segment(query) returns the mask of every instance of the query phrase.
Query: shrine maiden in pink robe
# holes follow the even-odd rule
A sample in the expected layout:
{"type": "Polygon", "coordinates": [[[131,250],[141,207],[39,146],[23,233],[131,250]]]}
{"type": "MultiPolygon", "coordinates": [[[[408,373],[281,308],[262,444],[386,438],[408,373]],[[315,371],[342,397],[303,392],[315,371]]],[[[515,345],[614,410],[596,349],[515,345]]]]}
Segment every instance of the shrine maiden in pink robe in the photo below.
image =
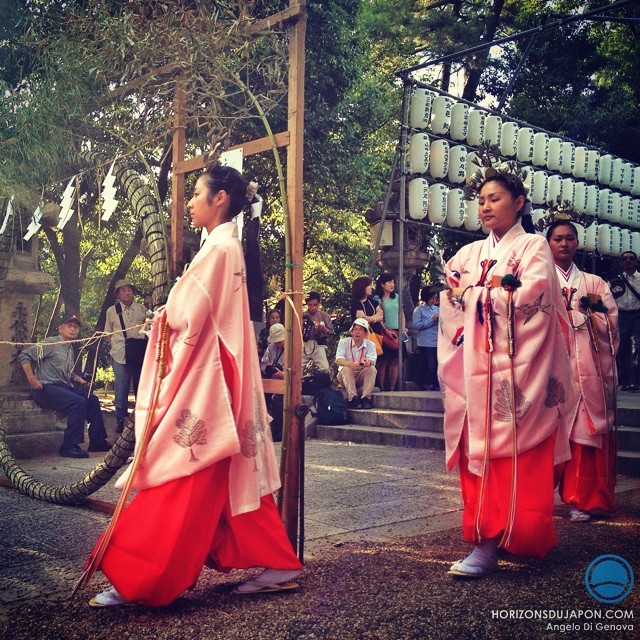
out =
{"type": "Polygon", "coordinates": [[[570,434],[572,457],[564,468],[559,491],[564,502],[576,508],[571,515],[573,520],[589,520],[589,511],[614,511],[615,465],[615,421],[617,376],[615,354],[618,346],[617,323],[617,307],[607,284],[598,276],[582,272],[572,261],[578,246],[577,234],[573,225],[559,221],[550,226],[547,236],[556,264],[556,272],[571,322],[572,366],[580,397],[577,413],[570,434]]]}
{"type": "MultiPolygon", "coordinates": [[[[206,171],[199,179],[188,208],[195,226],[207,228],[209,235],[188,269],[171,290],[165,307],[160,310],[153,326],[138,391],[135,423],[138,448],[146,425],[152,434],[133,479],[137,493],[113,525],[113,532],[98,566],[114,585],[90,601],[91,606],[115,606],[133,601],[153,606],[167,605],[196,582],[204,564],[225,572],[233,568],[267,567],[261,575],[237,587],[240,592],[273,591],[298,587],[289,581],[303,569],[293,551],[271,494],[280,486],[277,464],[265,405],[255,341],[249,313],[244,259],[236,224],[230,220],[241,208],[247,183],[236,170],[218,167],[206,171]],[[166,335],[166,375],[158,382],[156,354],[162,335],[166,335]]],[[[122,488],[132,471],[130,466],[116,484],[122,488]]]]}
{"type": "MultiPolygon", "coordinates": [[[[573,422],[577,401],[567,348],[568,317],[560,293],[549,248],[543,237],[527,234],[518,221],[498,238],[493,230],[486,239],[464,246],[447,264],[448,283],[452,290],[441,293],[438,356],[445,410],[446,465],[449,471],[459,464],[464,501],[463,538],[477,545],[495,540],[487,561],[471,557],[453,564],[450,573],[477,578],[496,568],[495,545],[517,554],[543,557],[557,542],[552,523],[554,483],[553,464],[569,459],[568,430],[573,422]],[[459,571],[461,563],[470,563],[472,569],[459,571]]],[[[521,194],[517,206],[525,200],[521,194]]]]}
{"type": "MultiPolygon", "coordinates": [[[[160,320],[164,316],[170,328],[167,358],[167,374],[162,381],[154,415],[153,435],[136,478],[136,487],[141,489],[157,486],[174,479],[192,474],[226,457],[231,457],[229,488],[231,511],[234,515],[257,509],[262,496],[272,493],[280,487],[279,475],[262,388],[258,357],[252,347],[255,342],[246,299],[244,261],[235,222],[226,222],[212,231],[185,273],[171,290],[166,306],[162,309],[152,332],[148,351],[154,354],[160,320]],[[230,274],[228,278],[221,278],[220,274],[230,274]]],[[[138,442],[151,403],[157,366],[153,358],[146,358],[141,377],[135,414],[136,434],[138,442]]],[[[123,486],[127,478],[126,471],[116,485],[123,486]]]]}

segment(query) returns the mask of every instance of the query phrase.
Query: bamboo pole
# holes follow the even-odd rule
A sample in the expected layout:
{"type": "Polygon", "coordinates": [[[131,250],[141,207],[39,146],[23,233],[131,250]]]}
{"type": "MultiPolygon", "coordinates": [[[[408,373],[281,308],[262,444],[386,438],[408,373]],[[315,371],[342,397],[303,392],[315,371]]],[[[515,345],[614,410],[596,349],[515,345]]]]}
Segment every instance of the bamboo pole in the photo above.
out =
{"type": "Polygon", "coordinates": [[[304,509],[300,502],[301,486],[304,481],[300,461],[303,457],[300,450],[304,447],[304,420],[295,409],[301,405],[301,376],[302,336],[300,322],[302,310],[303,258],[303,138],[304,116],[304,82],[305,60],[306,3],[292,0],[291,7],[298,5],[302,10],[294,24],[289,27],[290,36],[289,53],[288,130],[290,134],[290,143],[287,156],[287,188],[289,223],[288,228],[290,253],[287,257],[286,288],[291,298],[291,303],[285,306],[285,326],[287,330],[287,341],[286,356],[289,385],[284,404],[284,431],[281,464],[282,489],[279,498],[279,506],[286,531],[293,547],[302,558],[303,541],[298,546],[298,520],[304,509]]]}
{"type": "MultiPolygon", "coordinates": [[[[184,198],[185,174],[173,171],[172,176],[171,230],[170,249],[170,277],[174,279],[178,276],[178,265],[182,264],[183,256],[184,230],[184,211],[185,207],[184,198]]],[[[185,121],[185,109],[186,95],[182,83],[177,81],[174,96],[174,119],[173,128],[172,161],[174,167],[184,161],[185,155],[186,128],[185,121]]]]}

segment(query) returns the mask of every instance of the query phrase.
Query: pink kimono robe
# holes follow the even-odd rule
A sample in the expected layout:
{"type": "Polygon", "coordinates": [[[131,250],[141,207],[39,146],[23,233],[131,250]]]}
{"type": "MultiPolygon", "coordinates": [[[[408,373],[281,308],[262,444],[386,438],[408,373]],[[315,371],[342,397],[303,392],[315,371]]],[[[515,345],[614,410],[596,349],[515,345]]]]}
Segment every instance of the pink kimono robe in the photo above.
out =
{"type": "Polygon", "coordinates": [[[501,537],[499,545],[514,553],[543,557],[557,542],[551,521],[554,489],[553,465],[569,458],[568,432],[576,414],[577,398],[567,347],[568,316],[561,295],[550,250],[543,237],[525,233],[520,224],[516,224],[498,241],[492,232],[486,239],[464,246],[447,264],[448,283],[453,291],[441,293],[438,352],[439,372],[445,407],[444,423],[447,467],[451,471],[459,462],[465,509],[463,520],[463,534],[466,540],[477,543],[486,538],[501,537]],[[502,286],[502,278],[508,274],[516,279],[502,286]]]}
{"type": "Polygon", "coordinates": [[[573,263],[568,273],[556,266],[557,276],[566,301],[571,322],[572,358],[573,375],[578,384],[580,399],[576,416],[570,434],[572,458],[565,467],[560,487],[560,491],[563,501],[585,511],[597,510],[614,511],[615,463],[615,411],[616,403],[615,394],[617,383],[615,354],[618,346],[617,323],[618,310],[607,284],[598,276],[581,272],[573,263]],[[593,302],[599,301],[606,311],[588,310],[583,303],[584,297],[590,297],[593,302]]]}
{"type": "MultiPolygon", "coordinates": [[[[143,368],[136,404],[136,434],[138,444],[149,414],[153,435],[134,480],[138,493],[119,517],[99,567],[124,597],[152,606],[166,605],[196,582],[204,564],[224,571],[234,568],[264,567],[278,569],[301,569],[278,514],[272,494],[280,485],[276,458],[269,428],[253,331],[249,316],[244,261],[235,223],[229,222],[215,228],[184,275],[175,284],[153,330],[143,368]],[[169,326],[166,375],[161,381],[155,410],[151,413],[156,377],[159,326],[165,319],[169,326]]],[[[130,471],[130,467],[116,484],[122,487],[130,471]]]]}

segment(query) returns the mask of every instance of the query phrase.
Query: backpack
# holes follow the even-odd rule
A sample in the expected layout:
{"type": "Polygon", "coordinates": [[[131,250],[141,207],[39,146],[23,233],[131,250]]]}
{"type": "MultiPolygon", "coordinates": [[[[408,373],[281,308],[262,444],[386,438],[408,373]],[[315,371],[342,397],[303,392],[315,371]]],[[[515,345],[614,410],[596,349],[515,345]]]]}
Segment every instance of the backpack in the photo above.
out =
{"type": "Polygon", "coordinates": [[[314,404],[318,422],[323,425],[342,425],[348,423],[348,416],[347,407],[342,392],[333,388],[325,388],[318,392],[314,399],[314,404]]]}
{"type": "Polygon", "coordinates": [[[331,377],[329,373],[324,371],[315,371],[308,375],[305,375],[302,379],[302,394],[305,395],[316,396],[321,390],[331,386],[331,377]]]}

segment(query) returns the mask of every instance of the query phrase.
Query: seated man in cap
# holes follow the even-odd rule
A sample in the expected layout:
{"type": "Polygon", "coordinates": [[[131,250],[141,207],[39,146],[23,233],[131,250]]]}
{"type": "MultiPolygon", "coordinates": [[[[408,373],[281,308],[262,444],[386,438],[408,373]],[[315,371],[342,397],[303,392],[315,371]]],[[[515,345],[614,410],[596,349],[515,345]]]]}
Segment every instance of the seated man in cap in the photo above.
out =
{"type": "Polygon", "coordinates": [[[73,372],[75,361],[75,355],[71,341],[78,339],[81,323],[77,315],[69,314],[62,319],[58,328],[59,334],[45,339],[42,343],[25,348],[18,356],[18,360],[25,373],[35,401],[42,407],[65,413],[67,417],[67,427],[64,433],[59,456],[77,458],[85,458],[89,456],[79,445],[84,442],[85,421],[89,421],[89,451],[104,452],[112,448],[107,439],[103,416],[98,399],[93,393],[87,397],[88,382],[73,372]]]}
{"type": "Polygon", "coordinates": [[[136,395],[142,366],[134,363],[127,363],[125,357],[125,338],[146,340],[145,336],[140,334],[139,326],[145,322],[146,314],[146,307],[133,299],[134,293],[133,285],[126,279],[116,281],[115,290],[116,303],[106,310],[105,330],[111,345],[111,356],[114,375],[114,389],[116,413],[116,433],[122,433],[124,426],[124,422],[128,415],[128,398],[132,381],[135,395],[136,395]]]}
{"type": "Polygon", "coordinates": [[[363,318],[356,318],[350,328],[351,336],[340,340],[337,347],[335,362],[339,366],[338,379],[346,389],[349,408],[355,409],[359,408],[368,409],[372,408],[371,395],[375,384],[376,374],[376,366],[377,357],[374,343],[367,338],[369,331],[369,323],[363,318]],[[356,390],[360,390],[360,398],[356,390]]]}

